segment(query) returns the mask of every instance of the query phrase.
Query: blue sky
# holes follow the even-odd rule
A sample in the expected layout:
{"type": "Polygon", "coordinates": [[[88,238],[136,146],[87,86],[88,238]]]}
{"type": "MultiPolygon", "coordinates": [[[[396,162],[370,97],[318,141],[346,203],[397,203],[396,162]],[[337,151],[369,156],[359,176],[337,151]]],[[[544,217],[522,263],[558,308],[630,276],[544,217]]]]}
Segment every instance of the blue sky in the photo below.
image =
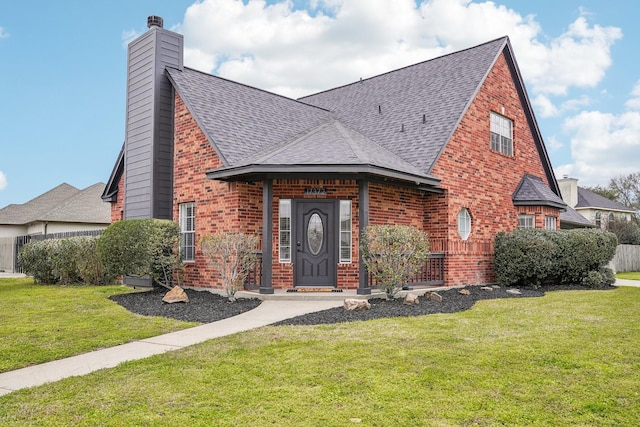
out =
{"type": "Polygon", "coordinates": [[[607,185],[611,178],[640,170],[640,70],[637,49],[640,35],[636,21],[640,4],[633,0],[610,3],[592,0],[482,1],[456,0],[325,0],[282,2],[275,1],[191,0],[30,1],[4,0],[0,3],[0,83],[3,95],[0,104],[0,207],[13,203],[23,203],[63,182],[82,188],[107,180],[124,139],[126,43],[146,30],[146,16],[154,14],[164,17],[164,26],[185,35],[185,65],[288,96],[298,97],[364,78],[500,37],[509,35],[557,177],[568,174],[584,185],[607,185]]]}

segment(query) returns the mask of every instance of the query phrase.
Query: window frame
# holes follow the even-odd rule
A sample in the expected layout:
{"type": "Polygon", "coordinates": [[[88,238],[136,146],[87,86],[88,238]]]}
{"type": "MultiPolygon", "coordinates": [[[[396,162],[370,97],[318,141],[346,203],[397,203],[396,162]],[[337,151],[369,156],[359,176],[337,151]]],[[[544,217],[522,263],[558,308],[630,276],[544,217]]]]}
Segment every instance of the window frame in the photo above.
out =
{"type": "Polygon", "coordinates": [[[196,249],[195,240],[195,221],[196,217],[195,208],[195,202],[179,203],[179,215],[180,237],[180,242],[179,251],[180,257],[183,262],[195,262],[195,253],[196,249]],[[187,242],[187,236],[191,236],[190,242],[187,242]],[[189,208],[191,212],[189,216],[189,208]],[[188,222],[190,218],[192,222],[188,222]]]}
{"type": "Polygon", "coordinates": [[[490,111],[490,147],[493,151],[512,157],[514,156],[514,146],[513,135],[514,121],[502,115],[492,111],[490,111]]]}
{"type": "Polygon", "coordinates": [[[339,203],[339,245],[339,263],[346,264],[352,263],[352,249],[353,245],[352,232],[352,224],[353,220],[352,209],[352,200],[340,200],[339,203]],[[348,229],[343,229],[343,215],[348,216],[348,229]],[[348,257],[343,257],[343,249],[348,253],[348,257]],[[343,243],[343,235],[348,242],[348,245],[343,243]]]}
{"type": "Polygon", "coordinates": [[[535,229],[535,215],[533,214],[518,214],[518,229],[535,229]],[[528,222],[524,224],[523,220],[528,222]],[[530,220],[530,227],[528,223],[530,220]]]}
{"type": "Polygon", "coordinates": [[[557,228],[557,219],[556,217],[547,215],[546,217],[545,215],[545,229],[548,230],[556,230],[557,228]]]}
{"type": "Polygon", "coordinates": [[[458,227],[458,234],[463,241],[467,241],[472,231],[472,217],[469,209],[465,207],[462,207],[457,217],[458,227]]]}
{"type": "Polygon", "coordinates": [[[280,263],[292,263],[292,247],[291,243],[292,229],[291,221],[292,217],[292,203],[291,199],[279,199],[278,226],[278,258],[280,263]],[[287,226],[283,226],[283,220],[288,220],[287,226]],[[286,254],[285,249],[288,249],[288,256],[282,256],[286,254]],[[288,235],[288,246],[286,243],[286,238],[288,235]],[[284,215],[285,211],[287,215],[284,215]]]}

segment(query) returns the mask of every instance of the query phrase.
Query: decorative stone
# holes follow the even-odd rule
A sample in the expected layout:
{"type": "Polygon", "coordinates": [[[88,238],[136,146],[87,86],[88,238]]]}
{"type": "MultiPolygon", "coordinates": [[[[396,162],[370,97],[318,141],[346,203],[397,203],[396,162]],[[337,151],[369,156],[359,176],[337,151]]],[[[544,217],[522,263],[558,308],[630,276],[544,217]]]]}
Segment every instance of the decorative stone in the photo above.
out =
{"type": "Polygon", "coordinates": [[[489,291],[493,291],[493,288],[492,287],[484,286],[480,288],[482,289],[481,290],[489,291]]]}
{"type": "Polygon", "coordinates": [[[461,289],[459,292],[460,294],[465,295],[470,295],[470,291],[467,289],[461,289]]]}
{"type": "Polygon", "coordinates": [[[371,304],[366,300],[354,299],[345,299],[344,301],[343,308],[348,311],[365,310],[367,310],[371,308],[371,304]]]}
{"type": "Polygon", "coordinates": [[[517,289],[507,289],[506,292],[510,294],[517,295],[521,295],[522,293],[517,289]]]}
{"type": "Polygon", "coordinates": [[[403,303],[407,305],[418,305],[419,303],[419,299],[418,295],[412,292],[410,292],[405,296],[404,301],[403,303]]]}
{"type": "Polygon", "coordinates": [[[443,299],[442,296],[435,292],[429,292],[424,294],[426,300],[427,299],[431,301],[440,302],[442,302],[443,299]]]}
{"type": "Polygon", "coordinates": [[[493,285],[491,286],[495,289],[499,289],[502,288],[498,285],[493,285]]]}
{"type": "Polygon", "coordinates": [[[162,300],[163,302],[168,303],[185,302],[189,302],[189,298],[184,289],[178,286],[174,286],[170,291],[166,293],[162,300]]]}

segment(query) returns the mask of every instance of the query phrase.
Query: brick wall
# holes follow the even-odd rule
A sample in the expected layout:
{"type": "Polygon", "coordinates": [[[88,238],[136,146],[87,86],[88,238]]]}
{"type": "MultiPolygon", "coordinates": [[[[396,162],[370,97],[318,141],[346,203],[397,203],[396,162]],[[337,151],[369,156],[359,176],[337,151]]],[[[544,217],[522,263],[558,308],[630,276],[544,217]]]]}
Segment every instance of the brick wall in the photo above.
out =
{"type": "MultiPolygon", "coordinates": [[[[512,201],[513,193],[525,173],[539,177],[548,184],[539,153],[530,130],[506,60],[502,54],[494,66],[431,172],[442,179],[441,186],[447,190],[445,195],[428,197],[425,212],[426,228],[439,236],[446,234],[444,245],[447,251],[445,278],[447,285],[489,283],[495,280],[492,269],[493,237],[500,231],[510,231],[517,228],[517,210],[512,201]],[[514,156],[507,156],[490,149],[490,111],[495,112],[513,120],[514,156]],[[468,208],[472,218],[472,233],[464,243],[457,232],[457,216],[462,208],[468,208]]],[[[558,216],[558,210],[548,210],[551,215],[558,216]]]]}
{"type": "Polygon", "coordinates": [[[118,183],[118,187],[117,198],[116,202],[111,202],[111,223],[123,220],[124,218],[124,181],[125,183],[124,177],[124,173],[123,173],[118,183]]]}

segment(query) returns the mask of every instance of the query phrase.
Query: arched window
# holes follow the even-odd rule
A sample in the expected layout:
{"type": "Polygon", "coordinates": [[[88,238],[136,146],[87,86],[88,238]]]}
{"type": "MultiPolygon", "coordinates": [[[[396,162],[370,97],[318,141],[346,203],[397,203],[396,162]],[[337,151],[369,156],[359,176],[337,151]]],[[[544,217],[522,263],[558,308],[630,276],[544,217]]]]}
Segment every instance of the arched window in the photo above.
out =
{"type": "Polygon", "coordinates": [[[467,240],[471,232],[471,217],[468,209],[464,208],[460,212],[458,218],[458,231],[460,236],[463,240],[467,240]]]}
{"type": "Polygon", "coordinates": [[[602,215],[599,211],[595,213],[595,224],[597,227],[601,227],[602,223],[602,215]]]}

